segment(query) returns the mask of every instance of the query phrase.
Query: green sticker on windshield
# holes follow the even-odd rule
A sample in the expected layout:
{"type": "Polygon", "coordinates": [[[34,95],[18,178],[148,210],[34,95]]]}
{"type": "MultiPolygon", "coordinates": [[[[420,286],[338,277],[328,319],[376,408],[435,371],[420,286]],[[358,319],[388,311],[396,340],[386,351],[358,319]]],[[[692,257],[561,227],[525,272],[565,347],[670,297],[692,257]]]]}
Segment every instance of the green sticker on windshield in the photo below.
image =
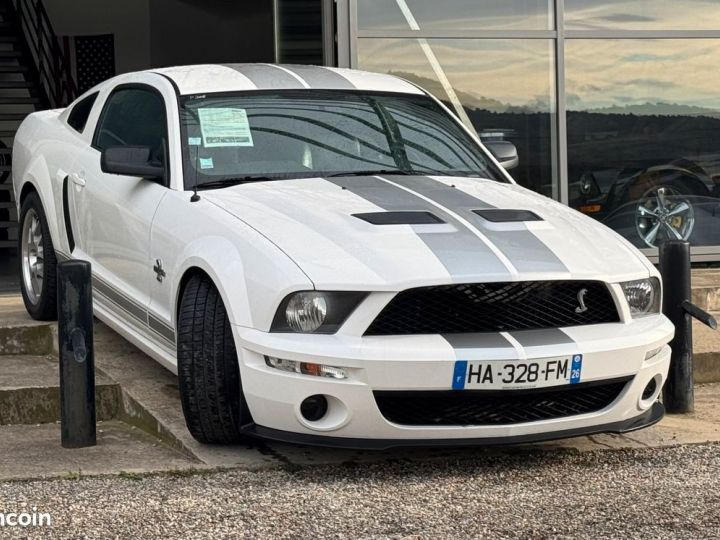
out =
{"type": "Polygon", "coordinates": [[[224,108],[215,107],[211,108],[202,108],[198,109],[201,131],[205,147],[253,147],[253,141],[246,110],[237,108],[224,108]]]}

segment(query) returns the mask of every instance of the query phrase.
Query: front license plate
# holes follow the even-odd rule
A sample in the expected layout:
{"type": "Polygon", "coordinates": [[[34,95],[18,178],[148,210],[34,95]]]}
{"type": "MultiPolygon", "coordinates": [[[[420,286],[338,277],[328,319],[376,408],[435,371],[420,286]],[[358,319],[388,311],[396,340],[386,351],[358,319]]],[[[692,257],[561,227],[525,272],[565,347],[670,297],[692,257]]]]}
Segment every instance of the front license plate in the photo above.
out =
{"type": "Polygon", "coordinates": [[[535,388],[580,383],[582,375],[582,355],[569,356],[523,361],[470,361],[460,360],[456,361],[453,377],[452,388],[457,390],[468,389],[502,389],[535,388]]]}

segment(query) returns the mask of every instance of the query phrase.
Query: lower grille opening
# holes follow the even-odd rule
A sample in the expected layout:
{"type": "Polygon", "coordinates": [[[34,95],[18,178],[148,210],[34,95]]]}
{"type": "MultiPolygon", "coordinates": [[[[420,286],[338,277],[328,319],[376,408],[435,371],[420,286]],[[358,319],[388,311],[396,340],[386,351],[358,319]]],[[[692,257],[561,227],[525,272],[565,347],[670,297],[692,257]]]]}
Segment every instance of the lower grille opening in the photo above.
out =
{"type": "Polygon", "coordinates": [[[387,420],[396,424],[418,426],[463,426],[508,425],[560,418],[590,413],[602,410],[618,398],[632,377],[541,389],[488,391],[484,390],[418,391],[375,391],[374,396],[381,413],[387,420]]]}

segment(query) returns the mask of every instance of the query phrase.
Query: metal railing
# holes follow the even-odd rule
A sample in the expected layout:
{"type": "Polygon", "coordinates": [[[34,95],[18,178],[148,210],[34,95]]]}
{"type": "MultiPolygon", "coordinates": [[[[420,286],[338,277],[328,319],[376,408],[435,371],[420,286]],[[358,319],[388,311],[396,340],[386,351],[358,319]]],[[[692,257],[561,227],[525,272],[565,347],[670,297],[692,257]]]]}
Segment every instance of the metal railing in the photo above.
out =
{"type": "Polygon", "coordinates": [[[35,64],[40,86],[48,101],[51,108],[64,107],[77,97],[77,88],[73,77],[69,60],[64,52],[54,31],[49,17],[42,0],[11,0],[28,50],[35,64]]]}

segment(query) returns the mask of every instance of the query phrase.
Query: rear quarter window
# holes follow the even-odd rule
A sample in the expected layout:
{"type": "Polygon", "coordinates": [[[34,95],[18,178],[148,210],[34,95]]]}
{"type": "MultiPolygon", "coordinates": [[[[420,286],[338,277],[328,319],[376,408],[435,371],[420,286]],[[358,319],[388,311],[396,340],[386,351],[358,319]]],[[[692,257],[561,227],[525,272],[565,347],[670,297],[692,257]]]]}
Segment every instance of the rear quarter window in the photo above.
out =
{"type": "Polygon", "coordinates": [[[98,96],[98,93],[94,93],[79,101],[72,109],[67,120],[68,125],[80,133],[83,132],[94,104],[98,96]]]}

